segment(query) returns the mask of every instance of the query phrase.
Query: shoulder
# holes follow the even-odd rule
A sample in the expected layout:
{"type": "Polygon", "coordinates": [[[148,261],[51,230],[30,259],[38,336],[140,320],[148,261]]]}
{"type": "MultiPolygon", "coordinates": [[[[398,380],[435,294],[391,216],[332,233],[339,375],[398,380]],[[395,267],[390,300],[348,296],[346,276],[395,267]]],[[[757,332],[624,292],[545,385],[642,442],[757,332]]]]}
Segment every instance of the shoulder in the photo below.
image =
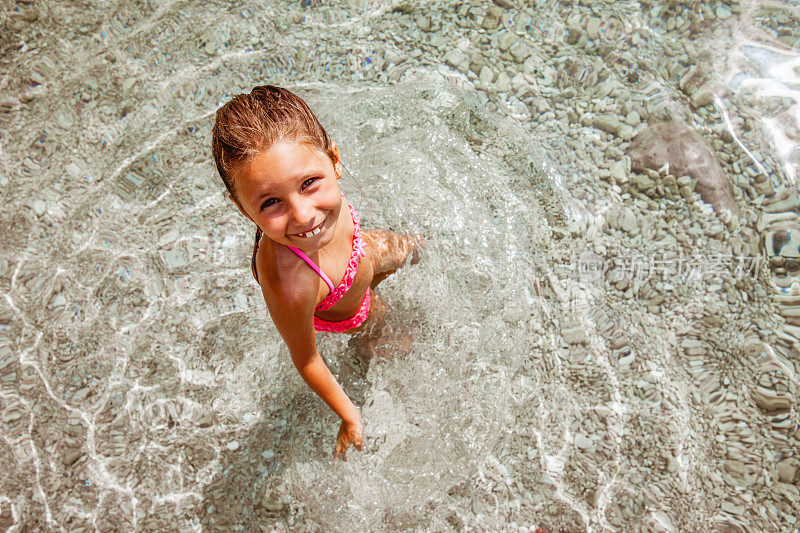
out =
{"type": "Polygon", "coordinates": [[[281,309],[294,311],[308,309],[313,313],[319,291],[319,281],[316,273],[301,259],[287,248],[264,239],[256,255],[255,264],[259,277],[261,289],[266,302],[271,312],[281,309]]]}
{"type": "Polygon", "coordinates": [[[316,350],[313,319],[313,315],[317,300],[319,281],[313,278],[317,275],[297,257],[293,259],[284,252],[295,255],[289,250],[280,251],[280,246],[265,239],[262,244],[266,250],[262,253],[257,254],[256,263],[263,295],[270,315],[276,328],[288,347],[293,359],[300,356],[304,362],[316,350]]]}

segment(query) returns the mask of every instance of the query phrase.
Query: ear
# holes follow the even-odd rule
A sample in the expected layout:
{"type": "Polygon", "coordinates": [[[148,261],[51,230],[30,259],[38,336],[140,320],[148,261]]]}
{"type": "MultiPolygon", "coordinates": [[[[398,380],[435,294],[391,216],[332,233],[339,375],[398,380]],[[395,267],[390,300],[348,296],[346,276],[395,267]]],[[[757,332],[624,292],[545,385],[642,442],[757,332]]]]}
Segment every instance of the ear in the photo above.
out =
{"type": "Polygon", "coordinates": [[[229,193],[229,198],[237,207],[244,216],[250,220],[254,222],[252,218],[247,214],[237,200],[230,194],[229,193]]]}
{"type": "Polygon", "coordinates": [[[334,166],[336,172],[338,177],[341,178],[342,172],[342,166],[340,154],[336,145],[335,140],[331,144],[331,150],[334,156],[335,161],[334,166]]]}

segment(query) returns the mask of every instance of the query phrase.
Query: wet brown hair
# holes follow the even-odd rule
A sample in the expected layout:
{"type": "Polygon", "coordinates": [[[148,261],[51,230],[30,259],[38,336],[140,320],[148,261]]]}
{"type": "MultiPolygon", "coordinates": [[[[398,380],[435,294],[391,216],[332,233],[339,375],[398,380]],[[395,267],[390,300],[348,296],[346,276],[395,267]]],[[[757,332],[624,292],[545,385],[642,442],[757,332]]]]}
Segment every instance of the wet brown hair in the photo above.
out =
{"type": "Polygon", "coordinates": [[[336,160],[331,148],[331,140],[323,127],[303,99],[286,89],[270,85],[254,87],[250,93],[237,95],[217,110],[215,123],[212,132],[212,153],[218,171],[229,193],[238,201],[234,185],[234,175],[236,168],[269,149],[276,143],[282,140],[305,144],[318,149],[327,155],[335,166],[336,160]]]}

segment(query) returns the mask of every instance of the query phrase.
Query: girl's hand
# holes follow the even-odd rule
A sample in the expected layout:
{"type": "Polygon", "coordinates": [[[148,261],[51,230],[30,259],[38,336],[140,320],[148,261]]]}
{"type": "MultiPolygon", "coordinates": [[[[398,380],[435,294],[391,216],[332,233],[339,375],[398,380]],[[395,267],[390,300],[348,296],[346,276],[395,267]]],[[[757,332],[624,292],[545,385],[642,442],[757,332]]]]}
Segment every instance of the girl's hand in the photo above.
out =
{"type": "Polygon", "coordinates": [[[338,432],[337,441],[334,453],[334,460],[341,456],[342,460],[346,461],[346,451],[351,443],[359,450],[363,450],[363,429],[360,414],[357,419],[351,422],[342,421],[338,432]]]}
{"type": "Polygon", "coordinates": [[[413,265],[418,264],[420,259],[420,254],[419,250],[426,248],[426,242],[421,233],[416,231],[412,235],[408,235],[413,239],[410,264],[413,265]]]}

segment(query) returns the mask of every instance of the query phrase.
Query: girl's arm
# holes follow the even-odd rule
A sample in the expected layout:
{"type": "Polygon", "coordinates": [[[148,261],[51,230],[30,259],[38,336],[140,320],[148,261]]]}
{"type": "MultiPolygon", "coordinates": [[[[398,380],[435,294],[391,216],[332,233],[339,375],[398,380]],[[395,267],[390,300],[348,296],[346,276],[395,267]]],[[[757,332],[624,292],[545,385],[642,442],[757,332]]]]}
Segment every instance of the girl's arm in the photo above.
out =
{"type": "Polygon", "coordinates": [[[360,423],[360,416],[357,409],[336,380],[321,357],[316,346],[313,322],[314,301],[317,295],[314,284],[298,283],[295,289],[273,292],[267,290],[263,291],[271,317],[289,349],[293,363],[304,380],[315,393],[326,402],[337,415],[346,423],[360,423]]]}

